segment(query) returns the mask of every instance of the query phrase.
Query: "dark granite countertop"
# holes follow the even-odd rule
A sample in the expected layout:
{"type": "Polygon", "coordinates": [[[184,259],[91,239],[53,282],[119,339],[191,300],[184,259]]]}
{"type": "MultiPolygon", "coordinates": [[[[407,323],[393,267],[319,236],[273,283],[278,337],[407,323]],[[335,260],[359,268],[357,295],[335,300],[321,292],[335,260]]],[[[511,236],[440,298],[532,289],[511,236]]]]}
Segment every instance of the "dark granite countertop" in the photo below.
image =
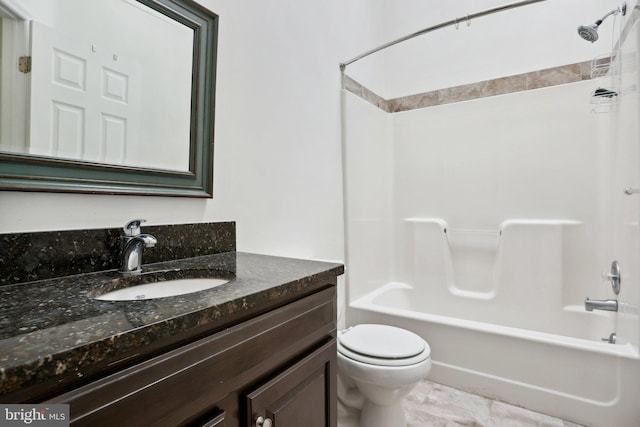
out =
{"type": "Polygon", "coordinates": [[[123,279],[120,273],[112,270],[0,287],[0,403],[26,401],[47,396],[57,390],[72,386],[108,371],[113,371],[137,361],[176,347],[204,335],[209,334],[306,295],[329,283],[344,271],[342,264],[327,263],[237,252],[229,252],[145,265],[144,274],[123,279]],[[134,301],[111,302],[95,300],[95,296],[113,289],[126,282],[127,286],[151,281],[213,276],[231,279],[228,283],[211,289],[173,297],[134,301]]]}

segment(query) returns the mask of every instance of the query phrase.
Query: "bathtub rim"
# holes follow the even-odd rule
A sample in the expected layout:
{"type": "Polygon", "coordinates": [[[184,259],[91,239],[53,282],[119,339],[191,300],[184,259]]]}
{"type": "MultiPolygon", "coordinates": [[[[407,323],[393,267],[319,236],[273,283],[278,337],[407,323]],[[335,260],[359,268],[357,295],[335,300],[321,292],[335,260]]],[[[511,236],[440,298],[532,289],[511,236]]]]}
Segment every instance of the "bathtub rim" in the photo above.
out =
{"type": "Polygon", "coordinates": [[[446,316],[384,306],[373,302],[377,297],[386,292],[397,289],[414,290],[413,285],[399,282],[389,282],[349,303],[349,306],[355,309],[373,311],[395,316],[407,317],[415,320],[419,320],[491,334],[509,337],[516,339],[525,340],[577,350],[609,355],[635,360],[640,360],[640,352],[629,342],[622,344],[614,344],[530,330],[446,316]]]}

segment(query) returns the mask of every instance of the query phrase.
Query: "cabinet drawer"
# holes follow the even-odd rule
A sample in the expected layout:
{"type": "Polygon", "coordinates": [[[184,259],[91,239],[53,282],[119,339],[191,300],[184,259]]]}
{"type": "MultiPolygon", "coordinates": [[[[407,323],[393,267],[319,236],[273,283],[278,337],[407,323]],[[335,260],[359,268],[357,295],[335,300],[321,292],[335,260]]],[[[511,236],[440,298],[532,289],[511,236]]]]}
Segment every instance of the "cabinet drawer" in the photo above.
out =
{"type": "Polygon", "coordinates": [[[238,402],[235,398],[235,408],[219,407],[219,401],[229,405],[231,395],[284,366],[308,353],[320,343],[335,337],[335,286],[326,289],[215,334],[59,396],[48,402],[70,404],[72,426],[79,426],[176,426],[188,424],[208,413],[215,413],[216,408],[227,413],[227,427],[230,413],[237,412],[238,402]]]}

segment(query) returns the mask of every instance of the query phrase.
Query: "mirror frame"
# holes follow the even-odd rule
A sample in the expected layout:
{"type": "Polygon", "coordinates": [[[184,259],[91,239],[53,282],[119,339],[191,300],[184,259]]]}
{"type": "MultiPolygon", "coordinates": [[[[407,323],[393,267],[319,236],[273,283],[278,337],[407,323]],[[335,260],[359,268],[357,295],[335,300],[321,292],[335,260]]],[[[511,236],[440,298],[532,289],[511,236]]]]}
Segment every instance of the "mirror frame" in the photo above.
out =
{"type": "Polygon", "coordinates": [[[191,107],[189,171],[177,171],[114,165],[5,152],[0,152],[0,190],[119,194],[213,198],[213,157],[216,66],[218,30],[218,15],[190,0],[137,0],[137,1],[194,30],[191,107]]]}

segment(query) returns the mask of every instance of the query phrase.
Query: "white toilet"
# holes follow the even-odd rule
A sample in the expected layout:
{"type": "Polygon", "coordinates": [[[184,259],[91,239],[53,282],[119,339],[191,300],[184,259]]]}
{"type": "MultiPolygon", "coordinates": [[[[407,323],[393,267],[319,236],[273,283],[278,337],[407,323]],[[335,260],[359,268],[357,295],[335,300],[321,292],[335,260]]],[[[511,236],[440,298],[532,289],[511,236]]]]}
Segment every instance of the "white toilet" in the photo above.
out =
{"type": "Polygon", "coordinates": [[[426,377],[431,367],[430,348],[427,342],[412,332],[392,326],[373,324],[360,324],[342,331],[338,335],[338,350],[337,359],[339,374],[338,397],[344,405],[360,409],[360,427],[407,427],[402,400],[418,382],[426,377]]]}

